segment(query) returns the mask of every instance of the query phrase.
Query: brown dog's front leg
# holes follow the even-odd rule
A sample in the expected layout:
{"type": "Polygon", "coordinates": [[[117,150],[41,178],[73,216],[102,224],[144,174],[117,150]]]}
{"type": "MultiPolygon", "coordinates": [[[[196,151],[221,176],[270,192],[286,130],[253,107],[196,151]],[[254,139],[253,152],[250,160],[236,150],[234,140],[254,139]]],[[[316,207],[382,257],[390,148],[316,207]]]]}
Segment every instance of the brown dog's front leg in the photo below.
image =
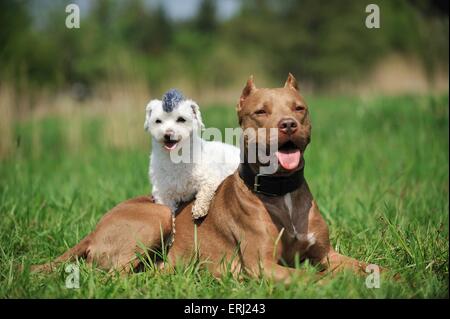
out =
{"type": "MultiPolygon", "coordinates": [[[[269,261],[264,266],[260,267],[258,271],[252,271],[251,273],[256,277],[261,276],[261,275],[265,277],[274,281],[279,282],[286,284],[292,283],[292,279],[297,276],[300,277],[311,278],[310,276],[306,277],[306,271],[301,269],[297,269],[283,266],[276,263],[269,261]]],[[[323,274],[317,273],[312,277],[313,281],[317,281],[323,277],[323,274]]]]}
{"type": "Polygon", "coordinates": [[[346,270],[350,270],[357,273],[364,274],[367,266],[367,264],[350,257],[340,254],[332,249],[331,248],[327,255],[320,261],[320,265],[324,267],[327,270],[332,272],[346,270]]]}

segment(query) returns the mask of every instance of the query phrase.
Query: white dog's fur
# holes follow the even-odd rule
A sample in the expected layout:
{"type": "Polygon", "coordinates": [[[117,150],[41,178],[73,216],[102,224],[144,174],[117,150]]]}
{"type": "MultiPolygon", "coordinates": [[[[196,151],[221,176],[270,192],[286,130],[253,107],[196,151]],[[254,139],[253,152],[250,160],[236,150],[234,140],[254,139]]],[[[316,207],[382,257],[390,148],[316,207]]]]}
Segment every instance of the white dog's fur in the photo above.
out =
{"type": "Polygon", "coordinates": [[[194,218],[204,217],[208,212],[210,203],[219,184],[236,170],[240,161],[240,151],[237,147],[219,142],[202,140],[198,133],[204,127],[198,105],[193,100],[184,100],[178,103],[176,107],[169,112],[163,110],[163,101],[155,99],[149,102],[146,109],[145,129],[152,134],[152,149],[150,160],[149,176],[153,187],[152,192],[156,202],[169,206],[174,214],[180,202],[187,202],[195,197],[192,213],[194,218]],[[198,161],[194,161],[190,163],[174,163],[171,159],[170,152],[174,152],[194,141],[199,143],[201,155],[198,161]],[[166,146],[164,136],[169,133],[179,142],[169,150],[166,146]],[[184,121],[179,120],[181,117],[184,121]]]}

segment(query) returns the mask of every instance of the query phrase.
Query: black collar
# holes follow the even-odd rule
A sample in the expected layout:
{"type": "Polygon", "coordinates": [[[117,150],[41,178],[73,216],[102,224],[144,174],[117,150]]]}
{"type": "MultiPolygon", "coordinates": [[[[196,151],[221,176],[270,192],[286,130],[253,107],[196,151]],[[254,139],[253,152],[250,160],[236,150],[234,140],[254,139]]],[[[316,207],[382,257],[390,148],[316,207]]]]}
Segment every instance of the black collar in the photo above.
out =
{"type": "Polygon", "coordinates": [[[293,191],[294,191],[300,187],[304,181],[304,167],[290,175],[284,176],[278,176],[259,174],[254,173],[248,164],[249,163],[241,163],[239,166],[239,175],[244,182],[253,192],[270,196],[282,196],[293,191]]]}

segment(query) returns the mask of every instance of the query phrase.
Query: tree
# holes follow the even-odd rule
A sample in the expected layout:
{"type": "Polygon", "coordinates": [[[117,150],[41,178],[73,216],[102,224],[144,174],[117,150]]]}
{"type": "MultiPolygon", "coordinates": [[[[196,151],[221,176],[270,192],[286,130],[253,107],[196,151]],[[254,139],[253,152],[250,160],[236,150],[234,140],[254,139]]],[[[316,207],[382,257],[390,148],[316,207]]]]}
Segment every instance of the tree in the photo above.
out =
{"type": "Polygon", "coordinates": [[[203,33],[210,33],[215,32],[218,24],[216,14],[216,3],[212,0],[203,0],[200,5],[198,13],[195,20],[195,25],[197,30],[203,33]]]}

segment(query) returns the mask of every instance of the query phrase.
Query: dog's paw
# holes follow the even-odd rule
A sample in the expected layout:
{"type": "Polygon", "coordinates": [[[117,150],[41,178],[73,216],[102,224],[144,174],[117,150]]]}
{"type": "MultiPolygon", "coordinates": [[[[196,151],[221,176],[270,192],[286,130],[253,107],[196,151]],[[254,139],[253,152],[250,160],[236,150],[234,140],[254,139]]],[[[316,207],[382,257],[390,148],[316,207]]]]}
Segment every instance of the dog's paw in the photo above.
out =
{"type": "Polygon", "coordinates": [[[194,204],[192,210],[192,215],[194,219],[198,219],[203,217],[207,215],[208,211],[208,207],[202,207],[204,206],[194,204]]]}

